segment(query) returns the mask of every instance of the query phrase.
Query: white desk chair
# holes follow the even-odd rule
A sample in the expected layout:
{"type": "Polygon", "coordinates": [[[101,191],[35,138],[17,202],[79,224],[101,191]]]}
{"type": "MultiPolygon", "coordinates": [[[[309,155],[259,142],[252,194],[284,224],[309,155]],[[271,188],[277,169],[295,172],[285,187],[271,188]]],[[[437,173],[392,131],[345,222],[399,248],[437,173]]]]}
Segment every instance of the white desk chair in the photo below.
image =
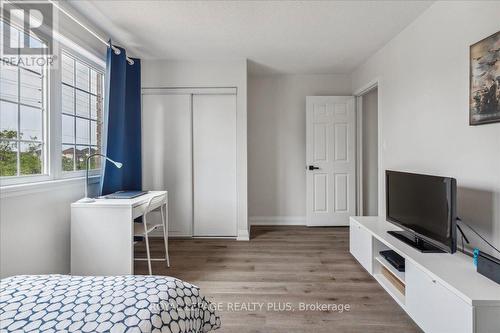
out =
{"type": "Polygon", "coordinates": [[[168,267],[170,268],[168,252],[168,221],[165,212],[165,208],[167,201],[165,195],[161,194],[150,198],[144,210],[142,223],[134,223],[134,236],[139,237],[145,237],[147,258],[134,258],[134,260],[147,260],[148,262],[149,274],[152,275],[151,261],[166,261],[168,267]],[[165,248],[165,258],[151,258],[150,254],[149,241],[148,235],[153,231],[160,228],[163,228],[163,233],[165,248]],[[160,203],[161,221],[160,223],[148,222],[149,213],[157,209],[160,203]],[[153,209],[150,207],[157,207],[153,209]]]}

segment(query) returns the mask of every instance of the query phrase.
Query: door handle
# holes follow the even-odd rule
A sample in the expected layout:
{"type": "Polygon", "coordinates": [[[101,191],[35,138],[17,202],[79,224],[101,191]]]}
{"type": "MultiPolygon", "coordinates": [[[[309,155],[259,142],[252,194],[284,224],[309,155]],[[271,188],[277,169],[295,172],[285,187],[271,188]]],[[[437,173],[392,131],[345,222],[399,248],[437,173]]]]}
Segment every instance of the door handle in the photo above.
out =
{"type": "Polygon", "coordinates": [[[308,167],[308,171],[309,169],[311,171],[320,169],[321,168],[311,165],[309,165],[308,167]]]}

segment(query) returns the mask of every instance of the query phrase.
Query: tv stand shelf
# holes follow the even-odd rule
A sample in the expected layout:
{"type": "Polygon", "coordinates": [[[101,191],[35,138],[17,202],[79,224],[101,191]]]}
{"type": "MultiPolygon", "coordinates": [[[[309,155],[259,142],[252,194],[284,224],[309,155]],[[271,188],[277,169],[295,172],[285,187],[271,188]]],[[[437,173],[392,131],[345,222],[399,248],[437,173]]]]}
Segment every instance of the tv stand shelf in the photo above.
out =
{"type": "Polygon", "coordinates": [[[383,217],[350,217],[350,252],[425,332],[430,333],[500,333],[500,286],[476,272],[471,258],[462,253],[423,253],[387,233],[389,231],[398,231],[402,229],[386,221],[383,217]],[[378,253],[389,248],[405,258],[406,272],[399,272],[378,253]]]}
{"type": "Polygon", "coordinates": [[[381,273],[377,273],[373,275],[374,277],[377,281],[395,300],[400,306],[404,308],[405,304],[405,294],[398,290],[390,280],[382,274],[381,273]]]}
{"type": "Polygon", "coordinates": [[[388,270],[398,279],[404,284],[405,282],[405,272],[401,272],[399,271],[393,266],[384,258],[381,255],[377,254],[373,254],[375,255],[375,259],[377,262],[388,270]]]}

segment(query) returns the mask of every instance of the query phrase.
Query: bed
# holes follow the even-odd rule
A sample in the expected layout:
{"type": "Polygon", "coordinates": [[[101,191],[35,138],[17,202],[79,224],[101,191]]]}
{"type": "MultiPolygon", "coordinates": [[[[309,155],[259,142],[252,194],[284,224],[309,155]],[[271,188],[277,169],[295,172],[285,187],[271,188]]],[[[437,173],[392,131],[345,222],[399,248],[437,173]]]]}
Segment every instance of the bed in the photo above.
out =
{"type": "Polygon", "coordinates": [[[215,306],[200,294],[199,288],[181,280],[164,276],[112,276],[108,277],[53,275],[22,275],[1,279],[0,284],[0,332],[59,332],[167,332],[188,333],[209,332],[220,327],[220,320],[215,311],[215,306]]]}

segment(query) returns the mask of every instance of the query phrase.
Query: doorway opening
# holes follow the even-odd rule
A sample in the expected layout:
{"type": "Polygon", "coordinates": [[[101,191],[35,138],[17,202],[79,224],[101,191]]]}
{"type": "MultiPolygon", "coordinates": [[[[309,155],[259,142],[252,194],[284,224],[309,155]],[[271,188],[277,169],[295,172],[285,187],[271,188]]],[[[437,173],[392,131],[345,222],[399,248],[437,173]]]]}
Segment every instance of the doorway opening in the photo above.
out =
{"type": "Polygon", "coordinates": [[[357,177],[358,181],[358,197],[357,214],[363,216],[378,216],[379,212],[379,187],[381,183],[379,180],[379,153],[378,112],[378,87],[375,85],[357,95],[357,125],[358,133],[357,137],[358,173],[357,177]]]}

